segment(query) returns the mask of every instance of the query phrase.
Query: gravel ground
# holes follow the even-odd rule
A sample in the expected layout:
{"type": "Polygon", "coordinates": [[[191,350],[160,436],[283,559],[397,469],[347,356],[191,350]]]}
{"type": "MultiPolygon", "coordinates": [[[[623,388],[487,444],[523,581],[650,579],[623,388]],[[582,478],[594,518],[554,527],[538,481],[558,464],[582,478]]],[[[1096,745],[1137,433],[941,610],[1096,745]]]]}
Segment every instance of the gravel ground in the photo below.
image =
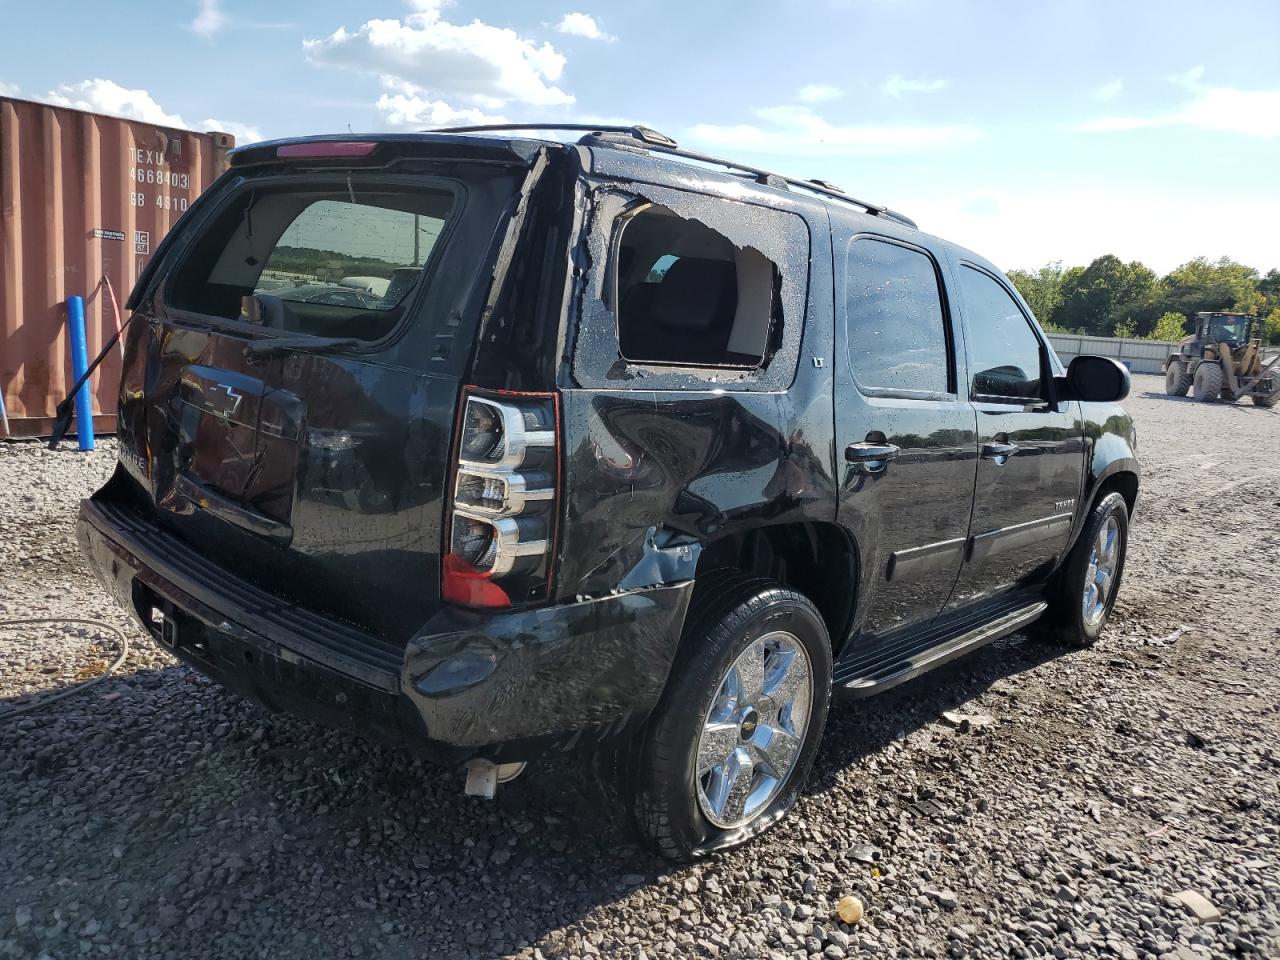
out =
{"type": "Polygon", "coordinates": [[[292,718],[268,715],[198,677],[146,641],[106,599],[77,555],[72,523],[76,501],[109,473],[115,451],[47,453],[34,444],[0,444],[0,617],[96,617],[128,628],[134,642],[119,674],[47,708],[4,718],[25,697],[101,673],[119,650],[111,635],[89,627],[0,629],[0,957],[351,957],[640,956],[1161,957],[1280,956],[1280,681],[1275,666],[1280,637],[1280,412],[1165,399],[1158,379],[1138,376],[1129,406],[1138,418],[1146,477],[1125,581],[1112,624],[1096,649],[1062,654],[1034,636],[1014,636],[875,700],[836,703],[810,783],[790,821],[751,848],[677,870],[640,851],[600,811],[600,796],[577,764],[531,770],[488,803],[462,797],[460,777],[292,718]],[[1222,913],[1219,922],[1200,923],[1171,895],[1197,891],[1222,913]],[[849,893],[863,900],[867,915],[854,927],[832,919],[836,899],[849,893]],[[975,719],[952,727],[942,713],[955,710],[975,719]]]}

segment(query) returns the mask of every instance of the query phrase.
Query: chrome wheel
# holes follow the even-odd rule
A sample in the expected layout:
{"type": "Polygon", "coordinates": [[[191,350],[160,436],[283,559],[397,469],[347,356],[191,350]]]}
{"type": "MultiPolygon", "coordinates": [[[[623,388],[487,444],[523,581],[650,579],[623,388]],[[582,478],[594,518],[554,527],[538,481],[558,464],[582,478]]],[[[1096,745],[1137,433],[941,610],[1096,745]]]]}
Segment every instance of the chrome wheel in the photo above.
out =
{"type": "Polygon", "coordinates": [[[1085,622],[1091,626],[1098,624],[1105,615],[1108,601],[1114,588],[1116,574],[1120,559],[1120,539],[1119,524],[1114,516],[1109,516],[1098,532],[1091,549],[1082,600],[1082,611],[1085,622]]]}
{"type": "Polygon", "coordinates": [[[696,780],[699,806],[704,816],[716,826],[727,829],[744,825],[768,807],[784,784],[799,755],[812,712],[813,682],[809,657],[797,636],[778,630],[757,638],[736,658],[721,681],[715,697],[705,717],[697,748],[696,780]]]}

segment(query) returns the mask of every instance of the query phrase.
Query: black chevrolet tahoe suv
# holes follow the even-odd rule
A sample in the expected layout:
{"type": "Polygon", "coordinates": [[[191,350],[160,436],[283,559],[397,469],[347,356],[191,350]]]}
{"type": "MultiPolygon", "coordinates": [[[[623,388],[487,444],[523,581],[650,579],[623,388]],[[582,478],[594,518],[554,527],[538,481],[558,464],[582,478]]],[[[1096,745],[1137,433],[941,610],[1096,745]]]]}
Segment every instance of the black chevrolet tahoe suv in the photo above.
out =
{"type": "Polygon", "coordinates": [[[79,541],[102,583],[179,659],[261,704],[399,743],[468,769],[468,788],[481,793],[534,758],[581,748],[609,759],[640,832],[661,854],[683,859],[748,841],[792,807],[814,758],[834,688],[870,696],[1040,619],[1068,644],[1091,644],[1106,623],[1120,580],[1139,477],[1124,367],[1086,356],[1064,369],[1018,293],[992,263],[822,181],[804,181],[693,153],[645,127],[592,129],[574,143],[528,128],[274,141],[245,147],[166,238],[132,293],[118,412],[120,461],[112,479],[80,508],[79,541]]]}

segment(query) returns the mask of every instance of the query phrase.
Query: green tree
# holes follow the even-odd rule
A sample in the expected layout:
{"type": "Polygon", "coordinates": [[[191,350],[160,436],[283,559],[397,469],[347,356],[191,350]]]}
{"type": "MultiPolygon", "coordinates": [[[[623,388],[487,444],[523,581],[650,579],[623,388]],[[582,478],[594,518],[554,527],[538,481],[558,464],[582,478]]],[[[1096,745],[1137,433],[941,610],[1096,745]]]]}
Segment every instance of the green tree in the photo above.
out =
{"type": "Polygon", "coordinates": [[[1280,269],[1273,268],[1257,282],[1257,291],[1263,295],[1265,301],[1261,313],[1268,316],[1275,310],[1280,308],[1280,269]]]}
{"type": "Polygon", "coordinates": [[[1007,275],[1032,310],[1033,314],[1046,329],[1059,330],[1053,320],[1053,315],[1062,300],[1061,288],[1064,271],[1060,260],[1045,265],[1033,272],[1017,269],[1009,271],[1007,275]]]}
{"type": "Polygon", "coordinates": [[[1265,295],[1260,296],[1258,287],[1259,279],[1257,271],[1224,257],[1212,262],[1201,256],[1178,267],[1161,280],[1157,299],[1162,312],[1175,311],[1191,316],[1200,311],[1220,311],[1233,310],[1250,313],[1262,308],[1265,295]]]}
{"type": "Polygon", "coordinates": [[[1176,312],[1168,312],[1159,317],[1147,338],[1152,340],[1165,341],[1180,341],[1186,334],[1186,325],[1187,319],[1183,314],[1176,312]]]}
{"type": "Polygon", "coordinates": [[[1260,335],[1264,342],[1272,344],[1280,344],[1280,306],[1278,306],[1267,315],[1263,321],[1262,328],[1260,335]]]}
{"type": "Polygon", "coordinates": [[[1152,298],[1156,290],[1156,274],[1138,261],[1125,263],[1112,254],[1096,258],[1087,268],[1076,268],[1064,272],[1061,287],[1062,300],[1054,316],[1055,323],[1070,329],[1082,329],[1089,334],[1105,336],[1114,334],[1117,324],[1125,324],[1127,329],[1135,329],[1149,311],[1152,298]]]}

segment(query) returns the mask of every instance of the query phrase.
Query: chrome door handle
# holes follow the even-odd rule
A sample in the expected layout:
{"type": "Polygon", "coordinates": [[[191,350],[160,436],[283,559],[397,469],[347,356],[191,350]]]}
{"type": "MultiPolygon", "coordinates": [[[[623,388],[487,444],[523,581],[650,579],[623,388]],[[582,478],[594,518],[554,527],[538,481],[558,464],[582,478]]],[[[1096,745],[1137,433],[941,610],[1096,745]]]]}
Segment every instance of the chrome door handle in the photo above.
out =
{"type": "Polygon", "coordinates": [[[1018,451],[1019,447],[1015,444],[1004,442],[984,442],[981,447],[981,456],[986,459],[993,459],[1002,463],[1018,451]]]}
{"type": "Polygon", "coordinates": [[[889,462],[899,455],[900,449],[896,444],[863,442],[847,446],[845,452],[845,458],[848,463],[856,465],[866,473],[879,473],[887,469],[889,462]]]}

